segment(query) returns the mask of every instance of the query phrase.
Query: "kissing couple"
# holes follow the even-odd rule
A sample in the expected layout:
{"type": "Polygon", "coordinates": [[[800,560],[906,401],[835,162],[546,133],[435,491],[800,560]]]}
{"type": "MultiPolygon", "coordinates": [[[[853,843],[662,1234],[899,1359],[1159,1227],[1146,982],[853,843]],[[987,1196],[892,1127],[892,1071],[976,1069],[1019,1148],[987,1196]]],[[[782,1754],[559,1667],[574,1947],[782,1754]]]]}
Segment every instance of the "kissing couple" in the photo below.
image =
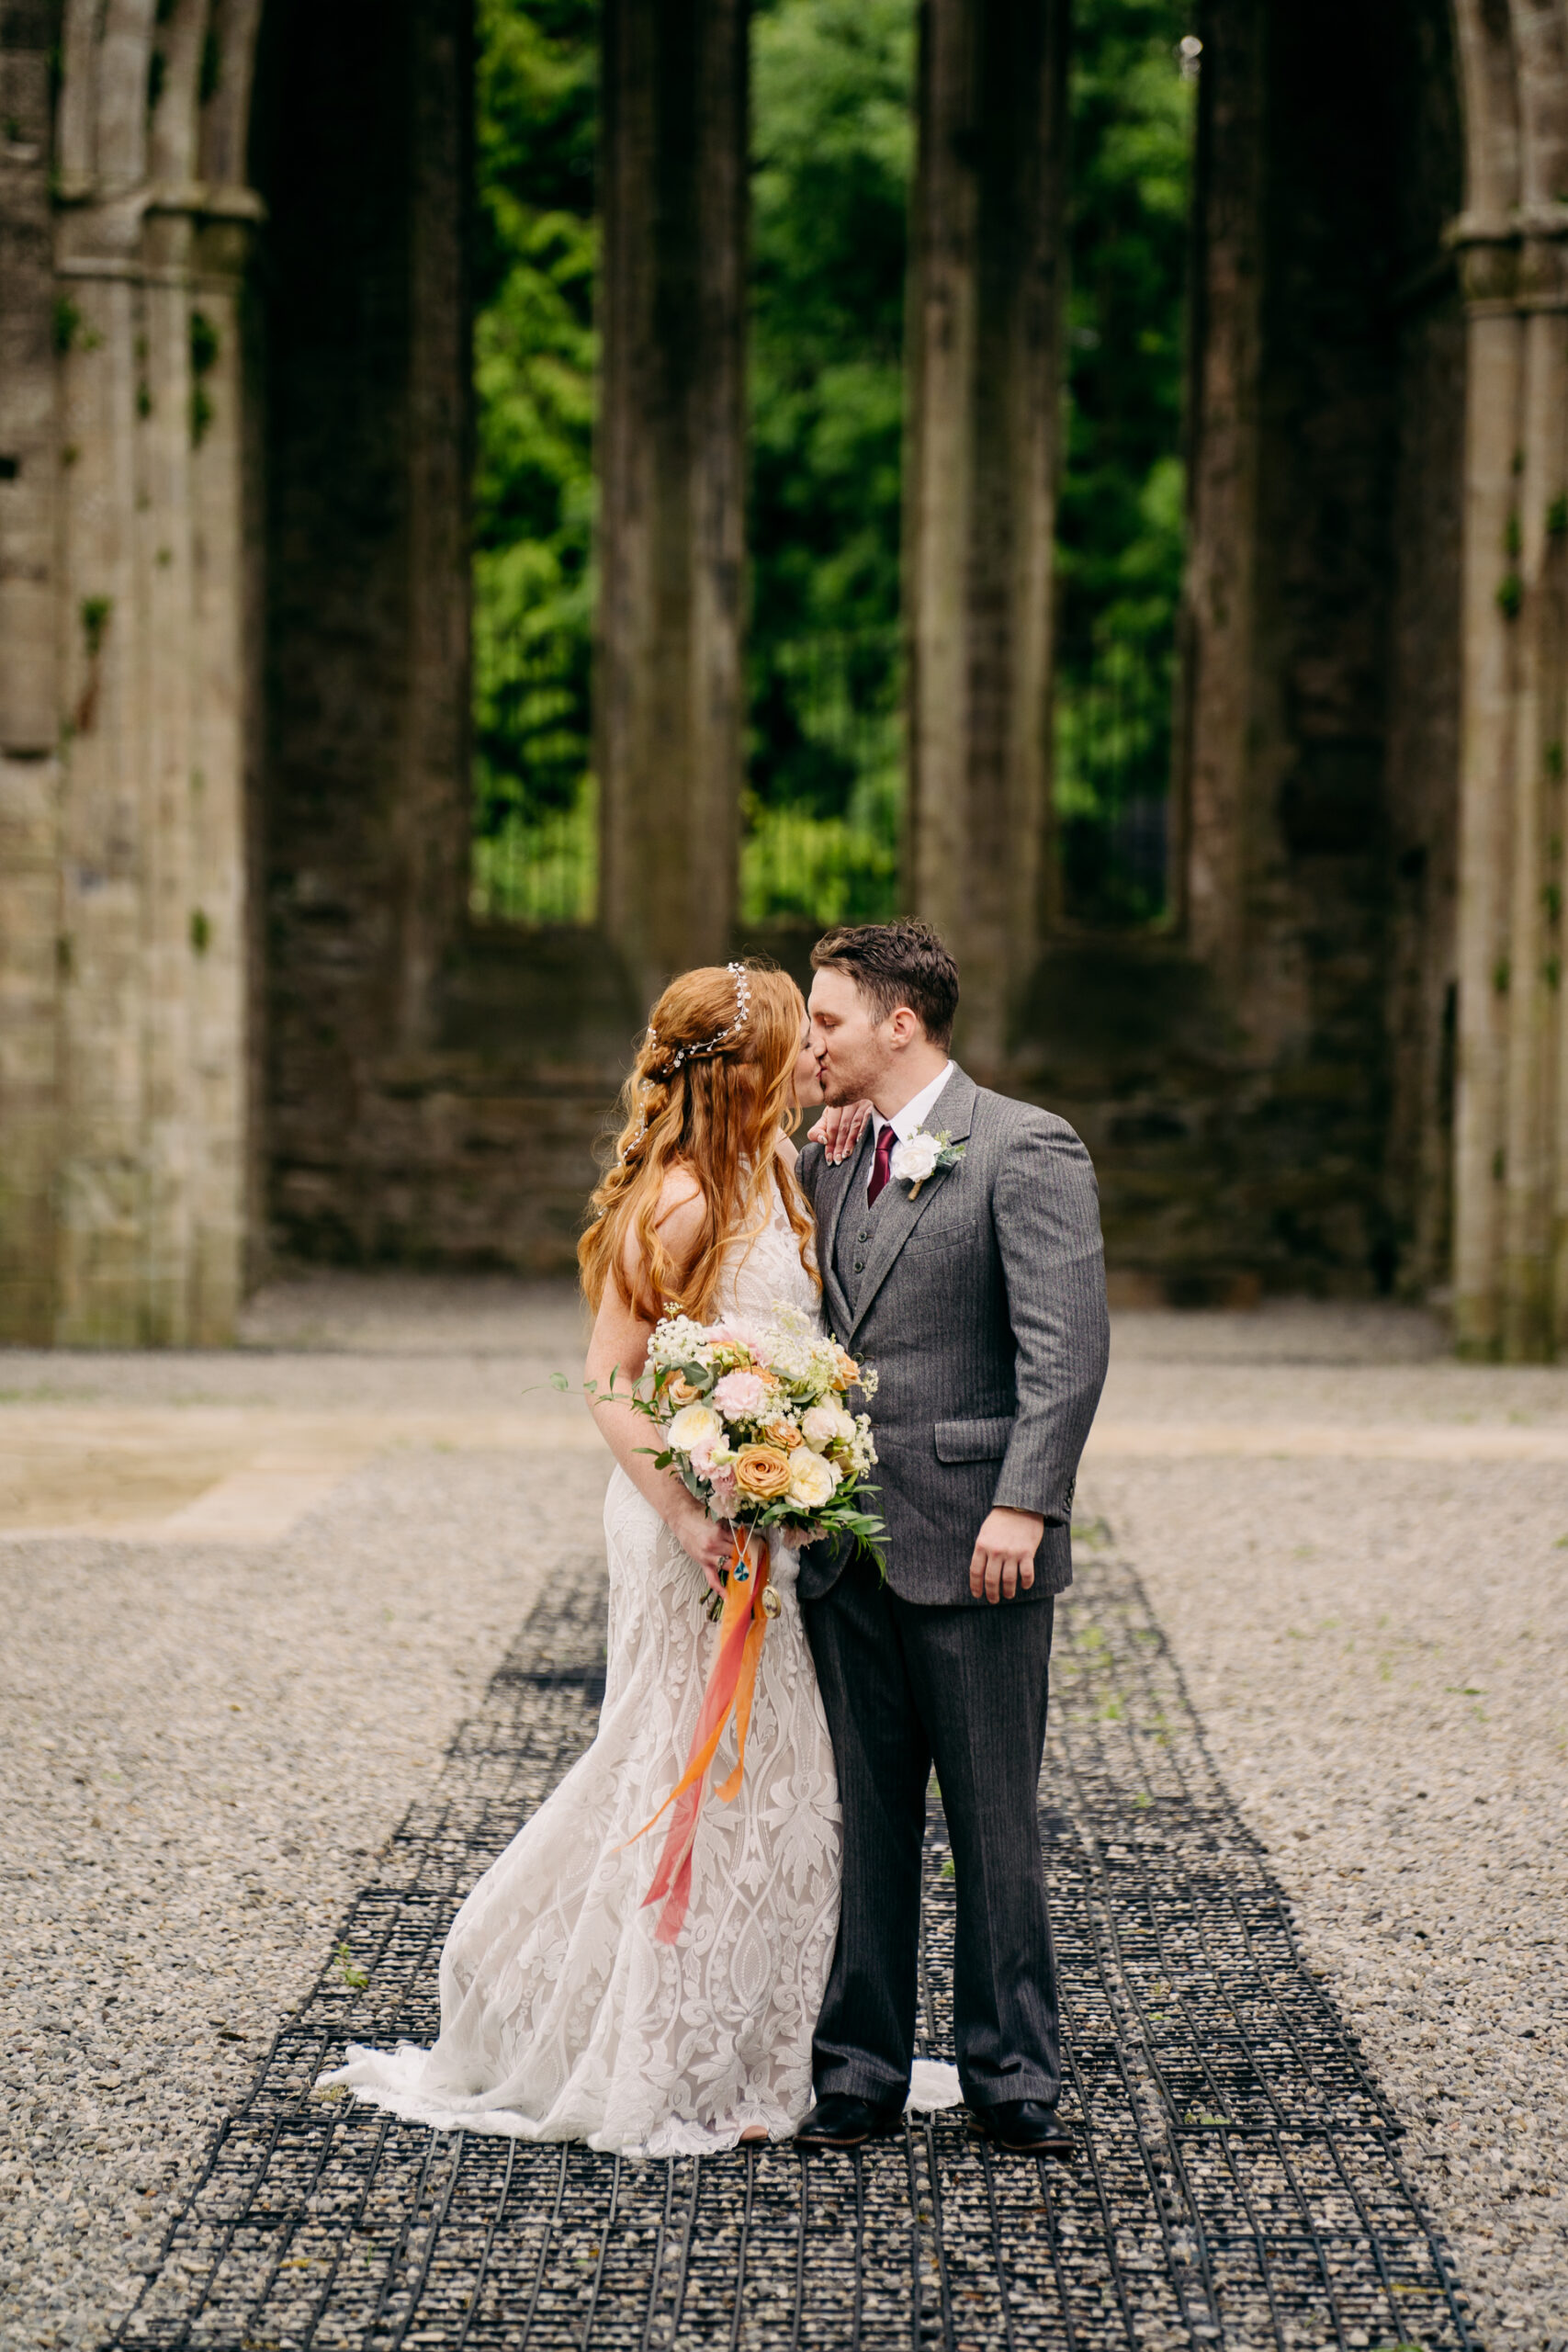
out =
{"type": "Polygon", "coordinates": [[[326,2077],[411,2120],[661,2157],[791,2136],[805,2149],[850,2148],[899,2127],[914,2064],[922,1847],[930,1777],[937,1771],[956,1866],[955,2093],[922,2066],[920,2104],[966,2103],[974,2126],[1003,2149],[1063,2155],[1058,2009],[1038,1819],[1055,1597],[1070,1584],[1074,1480],[1107,1369],[1108,1329],[1096,1183],[1087,1150],[1063,1120],[977,1086],[949,1057],[959,974],[939,937],[913,921],[834,929],[815,948],[809,1008],[786,973],[749,964],[692,969],[664,990],[626,1086],[617,1159],[598,1188],[579,1257],[595,1319],[587,1366],[595,1396],[620,1398],[643,1372],[653,1327],[666,1311],[761,1326],[795,1308],[878,1373],[872,1414],[886,1567],[841,1539],[794,1551],[773,1535],[768,1580],[783,1604],[761,1649],[739,1792],[699,1819],[684,1928],[663,1942],[648,1903],[657,1843],[637,1836],[676,1783],[692,1746],[716,1634],[707,1611],[738,1542],[647,1449],[647,1424],[628,1403],[600,1402],[596,1418],[615,1458],[604,1507],[610,1588],[605,1691],[596,1739],[465,1899],[440,1959],[441,2034],[433,2049],[363,2050],[326,2077]],[[829,1109],[797,1156],[789,1130],[820,1104],[829,1109]]]}

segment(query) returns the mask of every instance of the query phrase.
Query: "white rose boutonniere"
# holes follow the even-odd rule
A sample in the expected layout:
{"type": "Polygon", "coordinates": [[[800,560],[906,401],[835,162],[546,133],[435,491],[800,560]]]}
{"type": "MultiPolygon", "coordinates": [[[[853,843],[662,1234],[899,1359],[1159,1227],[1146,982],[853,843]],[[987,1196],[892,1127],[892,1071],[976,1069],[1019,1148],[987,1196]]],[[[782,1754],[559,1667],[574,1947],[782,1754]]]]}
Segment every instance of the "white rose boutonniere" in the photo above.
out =
{"type": "Polygon", "coordinates": [[[909,1199],[913,1202],[924,1183],[936,1173],[956,1165],[964,1156],[965,1145],[953,1143],[945,1131],[934,1133],[919,1128],[910,1136],[897,1143],[891,1154],[889,1166],[892,1178],[910,1184],[909,1199]]]}

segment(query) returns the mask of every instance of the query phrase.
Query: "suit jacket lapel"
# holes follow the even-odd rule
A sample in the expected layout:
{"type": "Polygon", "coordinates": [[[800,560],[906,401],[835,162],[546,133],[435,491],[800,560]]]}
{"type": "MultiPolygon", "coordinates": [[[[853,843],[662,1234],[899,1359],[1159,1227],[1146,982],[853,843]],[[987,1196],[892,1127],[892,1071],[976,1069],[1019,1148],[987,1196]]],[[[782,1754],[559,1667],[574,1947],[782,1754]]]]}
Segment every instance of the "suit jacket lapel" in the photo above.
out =
{"type": "MultiPolygon", "coordinates": [[[[912,1198],[903,1181],[891,1180],[878,1207],[866,1266],[850,1330],[844,1343],[849,1346],[892,1269],[903,1246],[939,1189],[959,1170],[939,1171],[921,1184],[918,1197],[912,1198]]],[[[953,1142],[962,1141],[970,1132],[977,1088],[957,1066],[922,1125],[927,1132],[945,1132],[953,1142]]]]}
{"type": "Polygon", "coordinates": [[[827,1171],[833,1187],[830,1198],[823,1203],[825,1214],[818,1214],[818,1268],[834,1309],[834,1321],[842,1339],[852,1319],[852,1312],[839,1283],[836,1265],[837,1232],[846,1202],[852,1196],[857,1180],[863,1190],[867,1180],[866,1158],[867,1138],[874,1132],[870,1120],[852,1158],[827,1171]]]}

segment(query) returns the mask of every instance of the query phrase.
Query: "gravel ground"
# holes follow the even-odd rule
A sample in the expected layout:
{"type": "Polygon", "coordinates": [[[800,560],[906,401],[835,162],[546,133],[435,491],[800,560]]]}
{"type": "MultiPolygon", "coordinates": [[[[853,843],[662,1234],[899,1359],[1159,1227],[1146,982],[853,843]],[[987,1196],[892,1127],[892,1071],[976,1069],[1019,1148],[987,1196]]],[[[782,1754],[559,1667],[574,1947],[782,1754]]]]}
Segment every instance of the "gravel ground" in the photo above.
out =
{"type": "Polygon", "coordinates": [[[246,2086],[282,2016],[301,1998],[329,1952],[332,1933],[383,1843],[564,1548],[596,1543],[605,1466],[595,1455],[568,1455],[553,1471],[516,1456],[409,1454],[383,1460],[346,1481],[325,1508],[269,1553],[77,1543],[15,1544],[0,1549],[1,1668],[7,1694],[0,1751],[6,1913],[0,1997],[6,2081],[0,2133],[0,2343],[29,2351],[96,2344],[134,2291],[219,2117],[246,2086]]]}
{"type": "MultiPolygon", "coordinates": [[[[9,1903],[0,1986],[6,2086],[0,2133],[0,2344],[28,2349],[95,2344],[129,2298],[217,2118],[243,2088],[279,2018],[305,1994],[349,1899],[564,1547],[596,1542],[603,1459],[405,1452],[369,1465],[270,1551],[52,1541],[0,1545],[1,1842],[9,1903]]],[[[1218,1459],[1098,1463],[1079,1506],[1110,1521],[1150,1587],[1229,1781],[1298,1906],[1302,1928],[1410,2124],[1418,2179],[1452,2238],[1489,2344],[1568,2347],[1568,2002],[1562,1981],[1568,1701],[1562,1668],[1568,1467],[1218,1459]]],[[[319,1278],[281,1284],[251,1311],[245,1346],[227,1356],[0,1356],[0,1398],[457,1410],[513,1407],[529,1384],[571,1363],[581,1323],[565,1292],[525,1285],[319,1278]]],[[[1424,1317],[1303,1308],[1249,1316],[1119,1317],[1107,1416],[1124,1420],[1568,1420],[1568,1374],[1454,1366],[1424,1317]]]]}
{"type": "MultiPolygon", "coordinates": [[[[1099,1464],[1084,1479],[1078,1509],[1103,1515],[1139,1569],[1183,1668],[1221,1770],[1295,1904],[1306,1950],[1329,1978],[1404,2120],[1418,2185],[1448,2232],[1489,2345],[1568,2346],[1568,1996],[1562,1965],[1568,1874],[1568,1679],[1564,1673],[1568,1471],[1559,1466],[1219,1460],[1099,1464]]],[[[1218,1317],[1188,1355],[1153,1363],[1119,1338],[1105,1411],[1129,1418],[1286,1418],[1293,1396],[1303,1419],[1557,1419],[1568,1411],[1568,1375],[1440,1364],[1280,1368],[1275,1332],[1259,1332],[1258,1362],[1243,1369],[1234,1353],[1258,1318],[1218,1317]]]]}

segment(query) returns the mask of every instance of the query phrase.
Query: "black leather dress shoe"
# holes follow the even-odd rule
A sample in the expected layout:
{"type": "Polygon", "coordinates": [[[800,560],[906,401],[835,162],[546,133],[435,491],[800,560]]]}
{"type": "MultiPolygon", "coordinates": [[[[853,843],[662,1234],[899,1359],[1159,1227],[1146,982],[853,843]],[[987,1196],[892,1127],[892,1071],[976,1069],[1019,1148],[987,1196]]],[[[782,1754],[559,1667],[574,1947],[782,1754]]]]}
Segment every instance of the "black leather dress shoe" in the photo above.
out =
{"type": "Polygon", "coordinates": [[[850,2094],[826,2093],[806,2115],[795,2134],[795,2144],[806,2151],[854,2148],[897,2131],[902,2119],[903,2102],[880,2107],[850,2094]]]}
{"type": "Polygon", "coordinates": [[[1038,2100],[1022,2099],[970,2110],[970,2128],[1006,2152],[1070,2160],[1079,2152],[1077,2134],[1062,2121],[1055,2109],[1038,2100]]]}

